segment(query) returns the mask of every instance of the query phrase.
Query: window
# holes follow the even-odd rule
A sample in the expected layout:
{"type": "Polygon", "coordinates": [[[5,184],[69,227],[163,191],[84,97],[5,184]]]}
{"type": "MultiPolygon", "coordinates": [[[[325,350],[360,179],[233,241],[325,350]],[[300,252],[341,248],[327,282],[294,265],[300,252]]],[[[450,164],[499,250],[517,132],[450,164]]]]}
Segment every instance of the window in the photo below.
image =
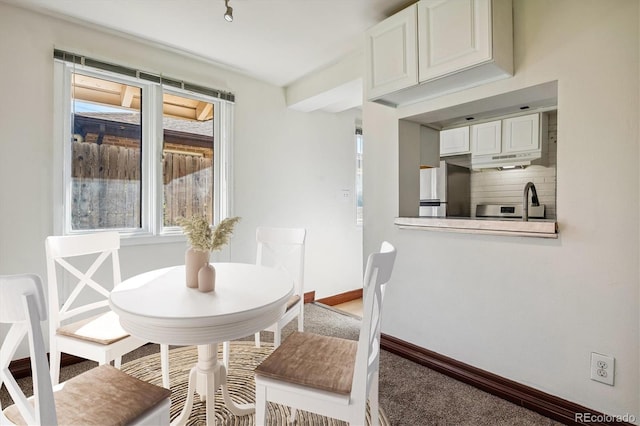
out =
{"type": "Polygon", "coordinates": [[[361,128],[356,128],[355,138],[356,140],[356,177],[355,181],[356,193],[356,225],[363,225],[363,182],[362,178],[363,174],[362,164],[363,148],[363,137],[361,128]]]}
{"type": "Polygon", "coordinates": [[[73,56],[71,60],[56,56],[55,67],[56,88],[55,105],[57,190],[55,226],[58,234],[72,234],[105,230],[118,230],[123,237],[182,235],[176,224],[176,218],[204,213],[213,225],[229,214],[228,170],[231,120],[233,103],[214,95],[222,93],[208,89],[188,91],[189,84],[165,79],[138,71],[73,56]],[[100,67],[86,66],[88,62],[109,65],[100,67]]]}
{"type": "Polygon", "coordinates": [[[165,91],[163,95],[163,137],[162,160],[163,192],[163,227],[176,226],[177,217],[189,217],[195,214],[205,214],[213,224],[213,204],[214,148],[213,126],[214,104],[205,100],[200,100],[165,91]]]}
{"type": "Polygon", "coordinates": [[[70,231],[83,231],[99,229],[126,229],[133,230],[142,228],[141,204],[142,182],[141,170],[143,141],[142,126],[142,87],[127,84],[118,80],[100,78],[76,72],[71,72],[71,119],[73,131],[70,141],[69,157],[64,159],[70,161],[70,195],[69,199],[70,231]]]}

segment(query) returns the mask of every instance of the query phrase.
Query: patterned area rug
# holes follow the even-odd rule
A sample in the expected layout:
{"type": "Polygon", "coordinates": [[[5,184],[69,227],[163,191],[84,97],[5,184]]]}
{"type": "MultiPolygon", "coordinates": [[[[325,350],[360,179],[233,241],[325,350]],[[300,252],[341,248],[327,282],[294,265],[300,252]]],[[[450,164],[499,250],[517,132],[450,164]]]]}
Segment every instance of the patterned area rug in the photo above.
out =
{"type": "MultiPolygon", "coordinates": [[[[229,391],[233,400],[238,403],[255,403],[255,395],[254,368],[272,352],[273,348],[263,343],[262,348],[256,348],[253,342],[231,342],[230,366],[227,379],[229,391]]],[[[170,416],[172,421],[178,416],[184,405],[186,399],[188,382],[188,373],[197,361],[197,351],[195,347],[183,347],[170,350],[170,386],[172,391],[170,416]]],[[[122,371],[149,382],[161,386],[162,380],[159,354],[154,354],[123,364],[122,371]]],[[[215,397],[216,411],[216,425],[255,425],[254,415],[240,416],[235,416],[228,410],[223,402],[220,390],[215,397]]],[[[298,411],[296,425],[303,425],[344,426],[345,422],[304,411],[298,411]]],[[[269,403],[267,417],[269,426],[286,425],[290,412],[288,407],[269,403]]],[[[188,425],[206,425],[205,405],[196,397],[188,425]]],[[[381,407],[379,416],[380,426],[389,426],[389,422],[381,407]]],[[[222,358],[222,345],[219,345],[219,359],[222,358]]],[[[370,424],[370,417],[367,411],[367,424],[370,424]]]]}

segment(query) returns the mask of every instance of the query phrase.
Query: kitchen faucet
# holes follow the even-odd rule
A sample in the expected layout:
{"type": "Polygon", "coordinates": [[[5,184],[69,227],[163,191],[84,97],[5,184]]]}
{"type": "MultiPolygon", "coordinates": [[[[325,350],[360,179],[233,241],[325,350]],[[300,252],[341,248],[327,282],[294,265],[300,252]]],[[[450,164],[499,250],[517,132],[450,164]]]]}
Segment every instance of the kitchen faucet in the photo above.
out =
{"type": "Polygon", "coordinates": [[[529,205],[528,201],[528,197],[529,189],[531,189],[532,196],[531,197],[531,202],[532,206],[539,206],[539,202],[535,186],[532,182],[528,182],[524,187],[523,196],[522,221],[528,221],[529,205]]]}

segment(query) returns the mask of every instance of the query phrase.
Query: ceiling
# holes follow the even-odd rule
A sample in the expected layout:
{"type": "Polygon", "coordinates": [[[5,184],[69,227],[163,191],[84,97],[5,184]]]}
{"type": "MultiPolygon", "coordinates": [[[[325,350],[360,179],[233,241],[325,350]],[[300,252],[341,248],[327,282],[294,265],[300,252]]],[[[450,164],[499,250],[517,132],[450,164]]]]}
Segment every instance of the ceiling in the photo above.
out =
{"type": "Polygon", "coordinates": [[[364,32],[370,27],[416,0],[229,0],[233,10],[234,21],[230,23],[223,18],[225,10],[224,0],[0,0],[10,4],[73,20],[78,20],[126,33],[173,48],[179,49],[206,60],[278,86],[286,86],[311,73],[334,63],[362,47],[364,32]]]}

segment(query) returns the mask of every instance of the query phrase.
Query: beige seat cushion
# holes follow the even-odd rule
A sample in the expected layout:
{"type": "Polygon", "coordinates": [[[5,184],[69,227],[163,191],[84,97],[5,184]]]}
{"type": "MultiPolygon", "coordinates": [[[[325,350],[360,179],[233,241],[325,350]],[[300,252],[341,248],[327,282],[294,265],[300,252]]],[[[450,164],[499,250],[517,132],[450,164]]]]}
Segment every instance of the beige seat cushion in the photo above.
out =
{"type": "Polygon", "coordinates": [[[268,357],[255,369],[256,375],[322,390],[340,394],[349,394],[351,390],[357,347],[357,342],[355,341],[303,332],[294,332],[268,357]]]}
{"type": "Polygon", "coordinates": [[[130,336],[120,325],[118,316],[112,311],[108,312],[89,318],[72,323],[58,328],[57,334],[89,341],[101,344],[108,345],[130,336]]]}
{"type": "MultiPolygon", "coordinates": [[[[62,388],[54,394],[58,425],[85,425],[90,426],[97,425],[101,426],[124,425],[129,423],[143,414],[171,395],[170,390],[142,381],[126,374],[108,365],[102,365],[64,382],[62,388]]],[[[4,411],[5,416],[18,425],[26,425],[16,406],[12,405],[4,411]]]]}
{"type": "Polygon", "coordinates": [[[296,305],[297,302],[301,300],[301,297],[298,295],[292,295],[288,301],[287,302],[286,307],[286,311],[289,311],[292,307],[296,305]]]}

